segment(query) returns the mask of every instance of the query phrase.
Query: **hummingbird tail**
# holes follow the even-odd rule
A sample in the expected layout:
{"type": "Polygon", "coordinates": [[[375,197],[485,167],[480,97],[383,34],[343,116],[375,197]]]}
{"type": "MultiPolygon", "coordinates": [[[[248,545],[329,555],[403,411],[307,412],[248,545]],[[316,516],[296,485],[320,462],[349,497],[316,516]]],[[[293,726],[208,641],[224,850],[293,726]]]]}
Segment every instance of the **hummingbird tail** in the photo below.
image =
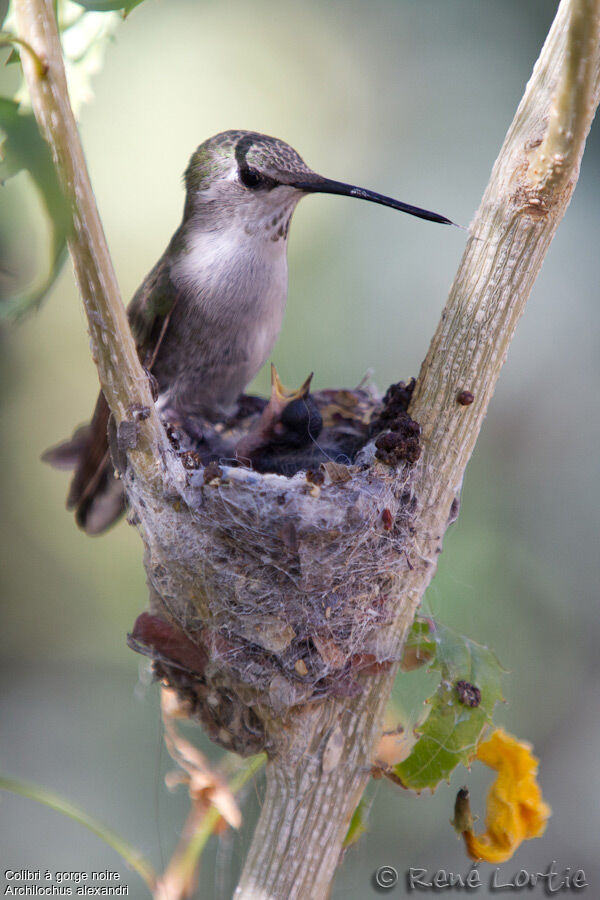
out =
{"type": "Polygon", "coordinates": [[[75,469],[66,503],[68,509],[74,509],[77,525],[90,535],[101,534],[119,519],[127,507],[122,483],[114,477],[114,469],[109,450],[107,433],[110,411],[104,395],[100,392],[91,423],[77,429],[72,438],[43,452],[42,460],[59,469],[75,469]]]}

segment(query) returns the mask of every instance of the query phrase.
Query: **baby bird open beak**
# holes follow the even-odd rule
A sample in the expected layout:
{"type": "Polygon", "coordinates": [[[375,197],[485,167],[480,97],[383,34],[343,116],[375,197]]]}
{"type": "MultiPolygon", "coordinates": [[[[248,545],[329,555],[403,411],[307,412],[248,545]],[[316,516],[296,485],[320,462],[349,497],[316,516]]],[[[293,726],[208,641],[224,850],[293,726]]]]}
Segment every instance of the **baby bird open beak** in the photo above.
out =
{"type": "Polygon", "coordinates": [[[299,389],[292,390],[285,388],[280,379],[275,366],[271,363],[271,393],[269,401],[255,427],[243,438],[239,442],[236,448],[236,457],[242,462],[252,462],[259,453],[264,453],[268,448],[272,450],[276,447],[295,447],[308,442],[320,432],[323,420],[309,397],[312,372],[299,389]]]}
{"type": "Polygon", "coordinates": [[[271,408],[278,411],[280,414],[284,407],[295,400],[305,399],[308,395],[310,390],[310,386],[314,373],[311,372],[300,388],[296,389],[288,389],[284,387],[280,379],[277,371],[275,365],[271,362],[271,393],[269,403],[264,412],[271,408]]]}

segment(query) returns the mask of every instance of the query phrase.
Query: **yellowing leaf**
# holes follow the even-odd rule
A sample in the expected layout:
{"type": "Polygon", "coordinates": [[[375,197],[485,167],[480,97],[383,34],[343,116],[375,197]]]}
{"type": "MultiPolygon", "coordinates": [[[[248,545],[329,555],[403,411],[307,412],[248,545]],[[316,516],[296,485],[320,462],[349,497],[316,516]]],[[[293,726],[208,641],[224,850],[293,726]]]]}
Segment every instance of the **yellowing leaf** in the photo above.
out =
{"type": "Polygon", "coordinates": [[[479,745],[475,758],[499,773],[488,794],[484,833],[476,837],[471,829],[462,831],[468,854],[475,860],[481,859],[491,863],[501,863],[509,860],[523,841],[541,836],[545,830],[547,821],[551,814],[551,809],[543,800],[541,790],[536,780],[538,761],[533,755],[531,744],[519,741],[502,729],[496,729],[489,739],[479,745]]]}
{"type": "Polygon", "coordinates": [[[393,767],[398,765],[408,757],[416,742],[416,738],[412,731],[408,731],[402,729],[391,732],[384,733],[379,742],[377,747],[376,760],[377,765],[388,767],[393,767]]]}
{"type": "Polygon", "coordinates": [[[490,724],[495,705],[502,697],[500,681],[503,670],[492,651],[430,619],[416,619],[407,646],[429,662],[430,670],[440,670],[441,679],[435,693],[428,701],[429,713],[424,722],[415,728],[416,742],[407,757],[393,767],[393,773],[406,788],[417,791],[427,788],[434,790],[441,781],[448,778],[459,764],[469,766],[484,730],[490,724]]]}

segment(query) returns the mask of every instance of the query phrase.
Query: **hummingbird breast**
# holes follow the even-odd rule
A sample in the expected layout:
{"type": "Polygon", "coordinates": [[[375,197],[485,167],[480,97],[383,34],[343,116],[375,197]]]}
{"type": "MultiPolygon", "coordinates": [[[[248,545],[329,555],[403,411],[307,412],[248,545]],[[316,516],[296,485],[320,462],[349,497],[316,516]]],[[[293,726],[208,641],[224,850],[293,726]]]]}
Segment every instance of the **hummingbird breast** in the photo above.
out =
{"type": "Polygon", "coordinates": [[[267,360],[281,328],[287,293],[287,271],[286,234],[273,241],[271,232],[260,229],[248,233],[248,229],[234,221],[229,228],[213,232],[196,231],[186,236],[183,250],[171,261],[171,277],[177,296],[165,337],[153,366],[153,372],[158,381],[162,404],[182,415],[217,417],[233,412],[237,398],[267,360]]]}

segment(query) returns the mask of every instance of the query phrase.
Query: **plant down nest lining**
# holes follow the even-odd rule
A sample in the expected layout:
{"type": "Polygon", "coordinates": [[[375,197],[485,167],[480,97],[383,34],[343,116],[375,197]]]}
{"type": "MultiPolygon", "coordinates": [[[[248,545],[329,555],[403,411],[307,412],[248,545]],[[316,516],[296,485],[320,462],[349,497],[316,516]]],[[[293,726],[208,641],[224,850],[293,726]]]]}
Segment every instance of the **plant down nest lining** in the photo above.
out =
{"type": "Polygon", "coordinates": [[[296,440],[292,454],[285,440],[260,448],[260,460],[271,460],[273,471],[261,471],[217,454],[233,428],[252,438],[244,447],[256,447],[256,431],[264,430],[265,402],[249,412],[246,400],[237,422],[185,432],[183,422],[168,428],[174,448],[165,461],[164,496],[151,498],[140,489],[130,468],[121,469],[134,521],[143,536],[150,597],[150,610],[138,617],[129,639],[131,647],[152,657],[155,675],[175,688],[188,715],[201,721],[214,741],[245,756],[270,748],[273,721],[280,721],[295,707],[331,696],[351,697],[361,692],[364,678],[393,663],[395,639],[393,627],[401,574],[410,566],[411,530],[416,502],[411,485],[411,471],[419,455],[419,426],[405,413],[413,384],[391,387],[382,401],[368,391],[325,391],[309,395],[323,421],[319,436],[309,435],[304,458],[296,440]],[[294,474],[277,473],[282,457],[288,472],[290,456],[294,456],[294,474]]]}

